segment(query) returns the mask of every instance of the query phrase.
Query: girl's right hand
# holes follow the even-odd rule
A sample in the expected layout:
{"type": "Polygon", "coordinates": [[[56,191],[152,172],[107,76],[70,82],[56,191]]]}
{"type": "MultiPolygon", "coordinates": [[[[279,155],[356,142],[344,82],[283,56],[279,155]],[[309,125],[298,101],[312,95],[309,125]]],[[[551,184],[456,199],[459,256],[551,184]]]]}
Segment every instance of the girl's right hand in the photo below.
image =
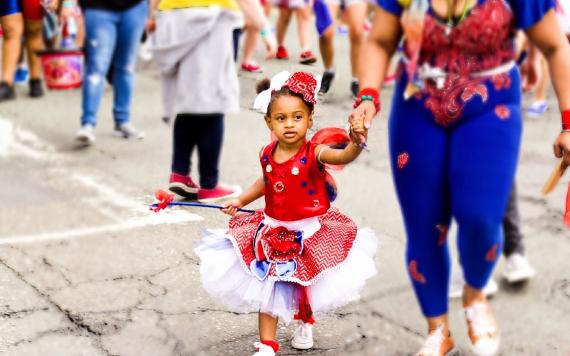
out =
{"type": "Polygon", "coordinates": [[[239,198],[236,198],[222,204],[222,209],[220,210],[226,214],[233,216],[235,216],[238,211],[238,209],[242,208],[244,205],[239,198]]]}

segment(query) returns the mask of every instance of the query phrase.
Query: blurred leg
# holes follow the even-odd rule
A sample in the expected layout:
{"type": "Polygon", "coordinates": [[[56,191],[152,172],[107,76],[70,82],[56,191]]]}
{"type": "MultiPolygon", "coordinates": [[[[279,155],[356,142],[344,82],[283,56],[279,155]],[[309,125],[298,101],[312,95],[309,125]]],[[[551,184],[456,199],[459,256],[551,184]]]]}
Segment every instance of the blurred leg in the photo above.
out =
{"type": "Polygon", "coordinates": [[[119,18],[116,13],[109,11],[94,9],[87,9],[84,14],[86,29],[86,36],[85,57],[86,67],[82,91],[82,104],[83,112],[81,120],[81,125],[90,124],[95,126],[97,121],[97,114],[103,93],[105,82],[105,78],[111,62],[117,38],[117,29],[119,18]]]}
{"type": "Polygon", "coordinates": [[[130,118],[130,108],[132,97],[137,50],[139,46],[141,37],[143,33],[146,15],[148,11],[146,1],[141,3],[120,13],[120,19],[117,25],[117,40],[114,52],[113,63],[113,74],[114,104],[113,111],[115,123],[119,125],[128,122],[130,118]]]}
{"type": "Polygon", "coordinates": [[[4,32],[4,37],[2,47],[2,81],[12,85],[16,68],[21,51],[21,42],[23,31],[23,19],[21,13],[15,13],[13,14],[4,16],[0,18],[0,22],[4,32]]]}
{"type": "Polygon", "coordinates": [[[358,78],[358,70],[357,66],[359,61],[359,56],[365,36],[364,29],[364,21],[366,17],[367,9],[367,3],[363,2],[357,2],[347,7],[345,11],[346,16],[345,17],[349,29],[350,47],[351,73],[353,78],[358,78]]]}

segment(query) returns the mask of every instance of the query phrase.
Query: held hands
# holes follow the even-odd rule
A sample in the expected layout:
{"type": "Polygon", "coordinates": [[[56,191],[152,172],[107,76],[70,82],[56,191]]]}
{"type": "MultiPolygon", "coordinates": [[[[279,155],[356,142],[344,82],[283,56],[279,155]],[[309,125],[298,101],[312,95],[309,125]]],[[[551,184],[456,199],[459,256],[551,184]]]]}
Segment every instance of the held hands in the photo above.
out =
{"type": "Polygon", "coordinates": [[[355,135],[351,134],[351,138],[355,144],[360,145],[365,144],[367,139],[368,130],[371,126],[373,118],[376,114],[376,109],[374,103],[370,101],[362,101],[359,106],[355,108],[349,117],[349,122],[351,125],[352,132],[354,130],[352,127],[354,121],[358,122],[362,121],[362,129],[355,135]]]}
{"type": "Polygon", "coordinates": [[[566,165],[570,166],[570,132],[564,131],[559,134],[559,135],[556,139],[553,145],[554,155],[559,158],[563,158],[566,165]]]}
{"type": "Polygon", "coordinates": [[[366,143],[368,135],[368,129],[365,125],[365,118],[363,114],[359,117],[353,117],[352,114],[349,118],[350,128],[350,137],[352,142],[357,145],[361,146],[366,143]]]}
{"type": "Polygon", "coordinates": [[[229,215],[234,216],[237,214],[238,210],[239,209],[243,207],[244,205],[239,198],[236,198],[222,204],[222,212],[229,215]]]}

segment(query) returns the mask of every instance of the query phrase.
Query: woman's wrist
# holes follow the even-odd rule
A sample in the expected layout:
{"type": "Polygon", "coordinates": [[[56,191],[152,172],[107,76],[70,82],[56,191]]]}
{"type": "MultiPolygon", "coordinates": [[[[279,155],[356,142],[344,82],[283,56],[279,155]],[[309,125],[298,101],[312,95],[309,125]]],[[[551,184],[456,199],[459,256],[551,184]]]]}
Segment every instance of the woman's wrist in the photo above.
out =
{"type": "Polygon", "coordinates": [[[381,107],[378,90],[373,88],[365,88],[361,90],[360,90],[356,97],[354,104],[354,108],[356,108],[365,101],[370,101],[374,106],[376,110],[376,113],[380,112],[381,108],[381,107]]]}
{"type": "Polygon", "coordinates": [[[563,111],[562,110],[561,116],[562,126],[562,130],[563,132],[567,132],[570,131],[570,109],[568,109],[563,111]]]}

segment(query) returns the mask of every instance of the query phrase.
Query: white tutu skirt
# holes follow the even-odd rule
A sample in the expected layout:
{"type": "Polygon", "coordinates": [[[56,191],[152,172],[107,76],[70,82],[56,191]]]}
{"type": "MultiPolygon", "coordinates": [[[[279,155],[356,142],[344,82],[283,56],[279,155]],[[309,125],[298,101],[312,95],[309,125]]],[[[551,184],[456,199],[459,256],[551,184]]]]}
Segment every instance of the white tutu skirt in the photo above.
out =
{"type": "MultiPolygon", "coordinates": [[[[262,281],[255,277],[239,257],[239,249],[235,247],[230,236],[221,231],[206,230],[206,234],[195,251],[201,260],[200,271],[204,289],[215,299],[228,307],[231,311],[240,312],[263,312],[278,317],[286,323],[290,322],[298,308],[297,291],[297,284],[293,282],[286,282],[267,279],[262,281]]],[[[358,229],[354,243],[346,259],[336,266],[319,274],[308,287],[311,305],[313,312],[325,312],[346,304],[358,298],[366,280],[376,274],[376,269],[373,257],[377,247],[377,239],[371,229],[358,229]]]]}

